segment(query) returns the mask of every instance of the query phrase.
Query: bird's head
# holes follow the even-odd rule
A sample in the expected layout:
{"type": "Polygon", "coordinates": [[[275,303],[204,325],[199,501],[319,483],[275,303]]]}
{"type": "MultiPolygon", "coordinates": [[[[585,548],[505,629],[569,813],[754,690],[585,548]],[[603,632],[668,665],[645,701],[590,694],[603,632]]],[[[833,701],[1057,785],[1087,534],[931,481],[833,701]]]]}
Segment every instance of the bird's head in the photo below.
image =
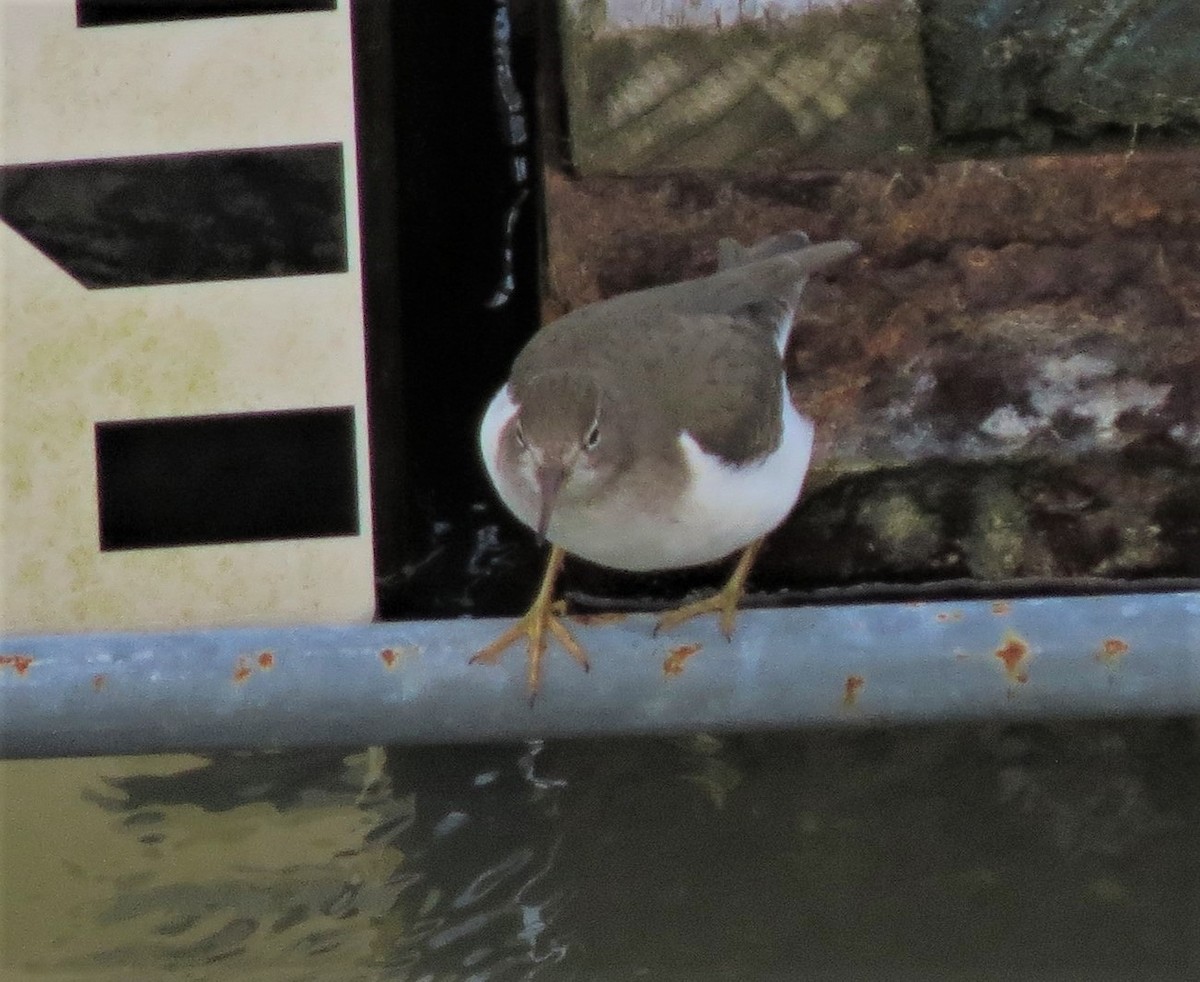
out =
{"type": "Polygon", "coordinates": [[[505,433],[506,449],[520,478],[537,502],[536,529],[540,541],[545,538],[557,505],[588,501],[606,484],[619,467],[625,438],[617,413],[593,379],[569,371],[535,376],[518,391],[518,409],[505,433]]]}

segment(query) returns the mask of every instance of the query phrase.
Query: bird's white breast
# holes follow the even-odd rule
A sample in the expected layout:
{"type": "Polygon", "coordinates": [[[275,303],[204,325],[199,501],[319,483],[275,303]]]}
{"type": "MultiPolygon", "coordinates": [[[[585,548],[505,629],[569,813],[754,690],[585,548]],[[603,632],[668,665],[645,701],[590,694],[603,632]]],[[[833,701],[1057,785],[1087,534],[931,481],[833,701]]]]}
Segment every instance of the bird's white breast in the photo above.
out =
{"type": "Polygon", "coordinates": [[[764,458],[748,465],[736,467],[703,450],[688,433],[682,434],[680,440],[693,479],[678,508],[677,525],[680,535],[694,543],[697,564],[726,556],[774,530],[788,516],[798,499],[810,462],[815,432],[812,422],[800,414],[792,403],[785,383],[782,396],[783,431],[779,446],[764,458]]]}
{"type": "MultiPolygon", "coordinates": [[[[782,396],[783,429],[780,445],[763,459],[737,468],[704,451],[689,433],[680,434],[680,446],[691,477],[684,491],[671,501],[652,503],[638,499],[633,490],[618,483],[602,499],[588,505],[556,508],[547,537],[570,553],[604,566],[635,572],[695,566],[724,558],[773,530],[787,517],[798,497],[811,459],[814,425],[794,408],[784,384],[782,396]]],[[[480,428],[480,443],[487,471],[503,502],[521,522],[532,528],[537,524],[537,500],[532,488],[522,487],[499,467],[500,434],[519,409],[505,385],[491,401],[480,428]]]]}

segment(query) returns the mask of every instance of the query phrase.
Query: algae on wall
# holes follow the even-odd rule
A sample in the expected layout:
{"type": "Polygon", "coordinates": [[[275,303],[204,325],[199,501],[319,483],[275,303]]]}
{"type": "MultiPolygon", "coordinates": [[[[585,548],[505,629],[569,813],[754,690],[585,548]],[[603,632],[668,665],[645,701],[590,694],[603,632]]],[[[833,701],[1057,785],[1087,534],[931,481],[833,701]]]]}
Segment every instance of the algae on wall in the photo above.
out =
{"type": "Polygon", "coordinates": [[[1200,198],[1200,152],[1141,153],[956,163],[833,173],[717,174],[694,172],[632,177],[549,177],[551,286],[546,315],[554,317],[586,301],[711,270],[722,235],[748,242],[790,228],[806,229],[815,240],[852,236],[864,244],[860,257],[808,285],[788,356],[793,399],[816,421],[818,448],[808,485],[794,514],[771,539],[755,571],[757,586],[799,588],[962,581],[983,584],[1024,580],[1058,583],[1200,577],[1200,198]]]}
{"type": "Polygon", "coordinates": [[[1076,145],[1119,132],[1135,142],[1144,131],[1158,129],[1180,138],[1200,136],[1200,94],[1195,81],[1196,64],[1200,63],[1200,5],[1193,0],[995,0],[984,5],[977,0],[922,0],[922,30],[935,119],[941,140],[981,148],[994,147],[999,140],[1014,148],[1043,149],[1069,142],[1076,145]]]}

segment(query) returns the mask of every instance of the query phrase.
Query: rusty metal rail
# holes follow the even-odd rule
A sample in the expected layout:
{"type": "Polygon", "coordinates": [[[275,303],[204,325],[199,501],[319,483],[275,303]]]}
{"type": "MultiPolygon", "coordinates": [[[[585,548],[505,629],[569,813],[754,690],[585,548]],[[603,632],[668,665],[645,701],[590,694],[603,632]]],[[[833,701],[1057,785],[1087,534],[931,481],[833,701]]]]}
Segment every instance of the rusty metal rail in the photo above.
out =
{"type": "Polygon", "coordinates": [[[7,758],[237,749],[516,740],[526,738],[1007,718],[1200,713],[1200,591],[988,601],[891,603],[746,611],[730,644],[709,623],[687,625],[665,638],[653,638],[649,615],[594,617],[573,627],[591,655],[592,671],[585,674],[569,659],[551,651],[541,694],[532,707],[525,697],[523,651],[510,651],[501,666],[468,666],[468,655],[510,622],[478,620],[379,623],[361,626],[7,637],[0,644],[0,755],[7,758]]]}

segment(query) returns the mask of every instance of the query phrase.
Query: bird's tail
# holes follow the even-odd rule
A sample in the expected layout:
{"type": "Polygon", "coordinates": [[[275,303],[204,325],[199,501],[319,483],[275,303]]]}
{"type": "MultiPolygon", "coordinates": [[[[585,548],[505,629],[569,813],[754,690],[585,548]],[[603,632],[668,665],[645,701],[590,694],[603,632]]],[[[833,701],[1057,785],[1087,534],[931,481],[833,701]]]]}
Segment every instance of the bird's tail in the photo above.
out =
{"type": "Polygon", "coordinates": [[[797,230],[767,237],[750,246],[743,246],[731,238],[723,238],[718,243],[718,272],[747,266],[780,256],[790,255],[790,266],[800,266],[799,272],[805,274],[816,271],[858,252],[860,247],[857,243],[845,239],[812,245],[809,236],[802,231],[797,230]]]}
{"type": "Polygon", "coordinates": [[[750,246],[743,246],[733,238],[721,238],[718,243],[718,270],[724,270],[742,266],[777,255],[802,249],[812,244],[809,236],[803,231],[796,230],[789,232],[770,236],[750,246]]]}

